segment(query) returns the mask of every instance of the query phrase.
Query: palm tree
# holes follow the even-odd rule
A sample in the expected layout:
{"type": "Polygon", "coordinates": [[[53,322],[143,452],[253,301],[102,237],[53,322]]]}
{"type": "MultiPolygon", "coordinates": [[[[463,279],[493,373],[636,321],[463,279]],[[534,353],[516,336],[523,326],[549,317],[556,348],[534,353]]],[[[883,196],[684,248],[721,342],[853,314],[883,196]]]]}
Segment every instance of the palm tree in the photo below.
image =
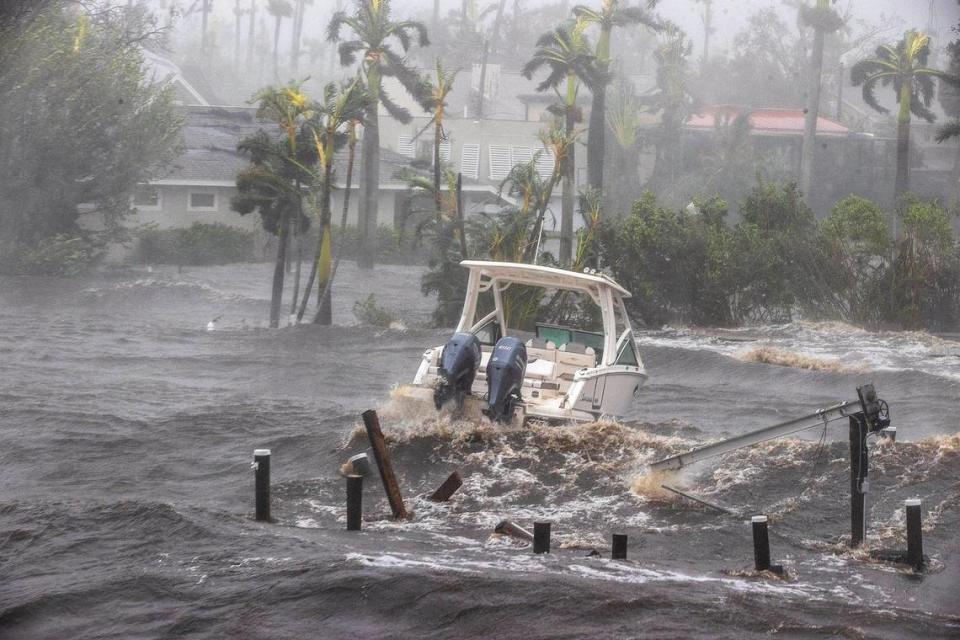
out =
{"type": "Polygon", "coordinates": [[[912,114],[931,122],[936,118],[929,109],[934,95],[934,78],[956,82],[956,78],[944,72],[925,66],[929,55],[929,37],[914,30],[908,30],[896,45],[882,45],[876,49],[875,56],[857,62],[851,69],[851,78],[854,86],[862,86],[862,95],[865,102],[878,112],[885,113],[890,111],[877,102],[874,92],[878,83],[883,86],[892,86],[897,95],[899,107],[897,119],[897,148],[896,157],[897,167],[894,187],[895,197],[899,199],[909,188],[909,131],[912,114]]]}
{"type": "Polygon", "coordinates": [[[669,23],[663,29],[663,39],[653,55],[657,65],[656,80],[657,91],[651,97],[651,112],[661,112],[661,123],[657,141],[655,163],[650,182],[655,186],[673,185],[679,172],[683,146],[683,125],[694,112],[696,102],[690,91],[687,61],[692,48],[683,31],[669,23]]]}
{"type": "Polygon", "coordinates": [[[321,177],[320,212],[320,227],[315,257],[298,313],[298,321],[302,318],[314,280],[318,275],[318,310],[313,323],[328,325],[332,323],[332,309],[329,284],[332,277],[331,226],[331,198],[334,176],[333,172],[336,149],[346,143],[347,135],[341,130],[350,123],[363,118],[370,100],[360,79],[356,78],[351,82],[342,84],[339,88],[332,82],[325,86],[323,104],[318,105],[312,120],[314,142],[319,160],[321,177]]]}
{"type": "Polygon", "coordinates": [[[282,19],[291,16],[293,12],[293,7],[288,0],[268,0],[268,12],[275,17],[275,23],[273,53],[273,78],[275,82],[279,80],[279,66],[278,53],[279,39],[282,19]]]}
{"type": "Polygon", "coordinates": [[[238,144],[239,150],[250,155],[252,165],[237,175],[237,194],[231,201],[231,207],[242,215],[258,209],[264,229],[279,238],[273,278],[269,327],[278,328],[290,231],[294,220],[299,227],[305,229],[310,221],[302,215],[302,191],[299,185],[312,182],[312,172],[306,168],[316,162],[315,150],[311,144],[312,134],[305,118],[309,110],[305,97],[296,85],[286,87],[265,89],[254,97],[259,102],[257,117],[275,123],[281,130],[281,137],[275,138],[262,129],[238,144]]]}
{"type": "Polygon", "coordinates": [[[606,89],[611,80],[610,67],[610,41],[613,28],[638,24],[642,24],[655,31],[661,28],[659,22],[642,8],[622,6],[619,0],[602,0],[600,11],[579,4],[573,8],[574,15],[588,23],[599,24],[600,30],[595,52],[597,71],[597,76],[592,89],[593,93],[587,143],[588,182],[591,187],[599,191],[603,186],[603,171],[605,144],[606,89]]]}
{"type": "MultiPolygon", "coordinates": [[[[567,137],[574,137],[574,124],[583,118],[576,104],[580,80],[592,88],[598,75],[595,59],[584,32],[587,22],[582,19],[572,24],[563,24],[544,34],[537,41],[533,57],[523,66],[522,74],[529,79],[542,67],[548,68],[548,76],[536,88],[539,93],[553,88],[563,101],[558,110],[564,115],[564,131],[567,137]],[[558,88],[565,80],[565,92],[561,95],[558,88]]],[[[575,182],[575,148],[571,145],[563,163],[563,185],[561,218],[560,263],[565,266],[570,266],[572,258],[573,218],[575,182]]],[[[556,161],[561,162],[559,156],[556,161]]]]}
{"type": "Polygon", "coordinates": [[[414,21],[391,22],[389,0],[358,0],[355,13],[349,16],[343,11],[336,12],[328,25],[328,41],[339,42],[341,29],[346,26],[352,31],[354,38],[339,43],[340,64],[347,66],[355,63],[358,52],[363,54],[361,68],[367,89],[372,99],[365,122],[362,149],[359,210],[361,218],[358,222],[361,249],[357,264],[363,268],[372,268],[375,260],[376,247],[377,205],[379,186],[379,144],[378,109],[381,104],[390,115],[406,125],[411,119],[409,112],[392,101],[382,88],[382,76],[394,76],[425,110],[430,108],[430,91],[423,79],[391,45],[391,40],[396,40],[405,54],[412,44],[411,33],[417,36],[419,46],[428,46],[427,28],[421,23],[414,21]]]}
{"type": "Polygon", "coordinates": [[[806,198],[810,197],[814,157],[816,129],[819,112],[825,34],[834,32],[842,26],[844,20],[829,6],[830,0],[817,0],[814,7],[800,6],[800,20],[814,29],[814,38],[808,74],[807,106],[802,144],[800,189],[806,198]]]}
{"type": "Polygon", "coordinates": [[[436,220],[440,221],[442,208],[441,197],[441,165],[440,152],[441,140],[446,137],[443,127],[443,121],[445,114],[446,100],[452,90],[458,71],[448,72],[444,69],[439,57],[436,61],[436,82],[430,84],[431,105],[433,113],[432,120],[434,127],[433,174],[434,188],[433,193],[435,204],[436,220]]]}
{"type": "Polygon", "coordinates": [[[292,32],[291,55],[291,68],[293,76],[296,77],[299,72],[299,61],[301,54],[301,40],[305,14],[307,5],[311,5],[313,0],[295,0],[296,3],[293,12],[292,32]]]}

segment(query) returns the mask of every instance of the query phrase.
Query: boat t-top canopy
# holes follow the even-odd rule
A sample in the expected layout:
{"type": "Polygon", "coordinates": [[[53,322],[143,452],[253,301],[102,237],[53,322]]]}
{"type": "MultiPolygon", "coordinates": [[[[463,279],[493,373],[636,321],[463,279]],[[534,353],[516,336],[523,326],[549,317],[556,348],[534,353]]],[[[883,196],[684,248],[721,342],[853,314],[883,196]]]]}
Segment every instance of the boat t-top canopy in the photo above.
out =
{"type": "Polygon", "coordinates": [[[608,276],[598,273],[581,273],[546,266],[520,263],[468,260],[464,260],[459,264],[484,277],[502,282],[512,282],[559,289],[581,291],[594,296],[601,290],[608,289],[616,292],[622,298],[630,298],[630,293],[608,276]]]}

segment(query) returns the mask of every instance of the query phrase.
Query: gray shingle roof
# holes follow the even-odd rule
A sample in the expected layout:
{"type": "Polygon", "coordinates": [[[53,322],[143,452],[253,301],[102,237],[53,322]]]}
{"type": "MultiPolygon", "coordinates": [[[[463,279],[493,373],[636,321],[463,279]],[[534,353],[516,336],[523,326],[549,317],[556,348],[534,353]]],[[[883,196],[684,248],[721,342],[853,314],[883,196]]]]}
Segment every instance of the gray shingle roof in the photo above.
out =
{"type": "MultiPolygon", "coordinates": [[[[182,129],[185,150],[167,174],[156,177],[163,180],[226,182],[234,181],[238,172],[248,165],[249,157],[237,151],[237,144],[244,138],[263,128],[269,130],[273,125],[255,119],[255,108],[235,107],[208,107],[190,106],[179,109],[186,120],[182,129]]],[[[404,167],[409,167],[409,159],[389,149],[381,148],[380,157],[381,183],[396,182],[391,177],[404,167]]],[[[336,161],[336,175],[342,179],[346,176],[347,153],[338,153],[336,161]]],[[[359,156],[354,168],[354,185],[358,179],[359,156]]]]}

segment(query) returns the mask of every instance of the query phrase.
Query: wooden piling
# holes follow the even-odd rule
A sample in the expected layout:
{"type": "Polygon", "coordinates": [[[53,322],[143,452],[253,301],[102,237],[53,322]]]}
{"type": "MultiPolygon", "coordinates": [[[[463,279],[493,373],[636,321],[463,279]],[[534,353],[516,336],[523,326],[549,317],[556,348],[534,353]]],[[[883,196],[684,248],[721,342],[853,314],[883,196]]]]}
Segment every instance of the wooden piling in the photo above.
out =
{"type": "Polygon", "coordinates": [[[755,566],[756,571],[763,571],[771,569],[770,560],[770,554],[768,528],[768,519],[766,515],[752,516],[752,524],[755,566]]]}
{"type": "Polygon", "coordinates": [[[534,522],[533,549],[534,554],[550,553],[551,522],[534,522]]]}
{"type": "Polygon", "coordinates": [[[450,475],[443,483],[429,498],[430,501],[439,502],[445,502],[462,486],[463,482],[461,477],[458,471],[454,471],[450,475]]]}
{"type": "Polygon", "coordinates": [[[255,519],[259,521],[271,521],[270,504],[270,459],[271,453],[270,449],[256,449],[254,452],[254,460],[253,467],[255,471],[255,519]]]}
{"type": "Polygon", "coordinates": [[[404,519],[408,517],[398,482],[395,476],[377,414],[375,410],[368,410],[363,412],[362,416],[375,459],[393,514],[396,519],[404,519]]]}
{"type": "Polygon", "coordinates": [[[909,499],[905,501],[907,534],[907,562],[915,569],[919,570],[923,568],[924,564],[922,542],[922,525],[921,502],[919,499],[909,499]]]}
{"type": "Polygon", "coordinates": [[[346,526],[348,531],[357,531],[361,530],[362,522],[362,508],[363,476],[355,474],[351,474],[346,477],[346,487],[347,511],[346,526]]]}
{"type": "Polygon", "coordinates": [[[611,558],[616,560],[617,559],[625,560],[627,557],[627,546],[628,538],[626,534],[612,534],[612,549],[611,558]]]}

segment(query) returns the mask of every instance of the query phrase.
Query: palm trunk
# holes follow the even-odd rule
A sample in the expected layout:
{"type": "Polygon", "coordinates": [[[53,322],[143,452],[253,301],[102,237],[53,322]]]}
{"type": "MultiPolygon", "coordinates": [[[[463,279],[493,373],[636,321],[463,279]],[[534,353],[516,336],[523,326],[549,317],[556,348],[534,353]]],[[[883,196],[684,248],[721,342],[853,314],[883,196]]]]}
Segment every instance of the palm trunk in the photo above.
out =
{"type": "Polygon", "coordinates": [[[269,327],[278,329],[284,283],[285,267],[289,234],[289,217],[285,212],[281,214],[280,228],[278,236],[278,245],[275,263],[272,288],[270,316],[269,327]]]}
{"type": "Polygon", "coordinates": [[[457,220],[461,250],[461,256],[463,260],[468,259],[468,252],[465,229],[462,192],[462,173],[458,173],[456,187],[456,208],[457,220]]]}
{"type": "Polygon", "coordinates": [[[291,315],[295,314],[297,310],[300,287],[303,247],[302,224],[302,203],[301,186],[298,178],[297,183],[298,202],[297,200],[297,219],[295,227],[295,234],[297,248],[296,255],[296,263],[295,268],[293,294],[290,311],[291,315]]]}
{"type": "MultiPolygon", "coordinates": [[[[561,230],[559,258],[562,267],[570,267],[572,260],[573,234],[573,219],[575,180],[575,144],[570,144],[564,168],[561,216],[561,230]]],[[[568,73],[565,120],[565,130],[568,137],[573,137],[576,80],[572,73],[568,73]]]]}
{"type": "MultiPolygon", "coordinates": [[[[587,147],[588,182],[591,187],[599,191],[603,190],[603,176],[605,145],[606,122],[605,117],[605,97],[607,85],[607,78],[600,78],[593,92],[588,134],[587,147]]],[[[601,71],[605,74],[609,66],[609,50],[612,27],[602,27],[597,46],[597,58],[602,67],[601,71]]]]}
{"type": "Polygon", "coordinates": [[[499,37],[503,14],[505,8],[506,0],[500,0],[494,22],[492,28],[492,32],[490,40],[495,57],[496,60],[500,61],[499,41],[499,37]]]}
{"type": "Polygon", "coordinates": [[[292,75],[296,78],[299,71],[299,66],[300,48],[303,24],[305,14],[306,6],[305,0],[297,0],[294,12],[294,16],[292,28],[291,61],[292,75]]]}
{"type": "Polygon", "coordinates": [[[825,32],[821,29],[816,29],[812,48],[808,94],[807,110],[805,118],[805,125],[802,143],[801,170],[801,190],[808,203],[810,202],[813,169],[816,144],[816,131],[820,100],[823,53],[825,32]]]}
{"type": "Polygon", "coordinates": [[[360,195],[358,216],[359,238],[359,245],[358,267],[368,269],[373,268],[376,260],[377,243],[376,232],[377,228],[379,177],[379,132],[376,103],[369,111],[364,127],[360,180],[360,195]]]}
{"type": "Polygon", "coordinates": [[[275,83],[279,81],[278,51],[280,30],[282,17],[278,14],[276,17],[274,38],[273,57],[273,77],[275,83]]]}
{"type": "MultiPolygon", "coordinates": [[[[314,319],[314,323],[321,323],[323,317],[320,313],[324,307],[329,311],[328,315],[332,317],[332,285],[344,253],[345,247],[346,229],[349,207],[350,195],[352,183],[353,169],[355,161],[356,137],[356,124],[351,121],[349,135],[349,144],[348,163],[340,230],[340,239],[337,246],[337,257],[325,287],[319,295],[320,308],[314,319]]],[[[331,319],[328,324],[332,323],[331,319]]]]}
{"type": "Polygon", "coordinates": [[[234,63],[235,67],[239,67],[240,53],[241,25],[241,19],[242,13],[240,5],[241,0],[235,0],[235,40],[234,63]]]}
{"type": "Polygon", "coordinates": [[[595,90],[593,94],[588,134],[587,147],[588,182],[591,187],[599,191],[603,191],[603,179],[606,125],[605,116],[605,101],[606,83],[601,83],[595,90]]]}
{"type": "Polygon", "coordinates": [[[434,199],[435,207],[435,215],[438,226],[438,232],[442,217],[441,171],[440,158],[440,140],[442,131],[443,103],[435,105],[436,111],[434,117],[435,131],[434,139],[433,162],[434,199]]]}
{"type": "Polygon", "coordinates": [[[901,87],[900,98],[900,107],[898,117],[895,188],[895,199],[897,203],[905,192],[909,189],[909,149],[911,84],[906,82],[901,87]]]}
{"type": "Polygon", "coordinates": [[[255,29],[256,7],[256,0],[250,0],[250,14],[248,32],[248,37],[246,57],[246,64],[248,74],[253,64],[253,57],[255,45],[255,29]]]}

